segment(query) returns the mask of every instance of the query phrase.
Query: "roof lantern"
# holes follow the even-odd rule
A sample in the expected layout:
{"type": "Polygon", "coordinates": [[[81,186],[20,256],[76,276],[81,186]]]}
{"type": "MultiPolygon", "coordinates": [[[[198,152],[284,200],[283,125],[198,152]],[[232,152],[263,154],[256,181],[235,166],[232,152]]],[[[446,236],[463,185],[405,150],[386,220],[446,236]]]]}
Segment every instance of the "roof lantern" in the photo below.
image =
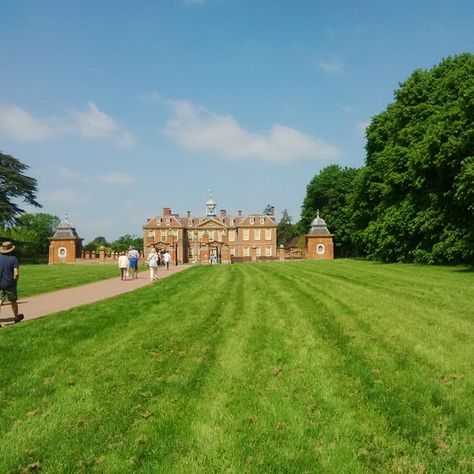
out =
{"type": "Polygon", "coordinates": [[[79,239],[75,226],[70,222],[68,218],[67,212],[63,221],[59,225],[52,239],[53,240],[62,240],[79,239]]]}
{"type": "Polygon", "coordinates": [[[318,208],[316,218],[312,221],[308,236],[309,235],[324,236],[330,236],[332,235],[329,231],[325,222],[324,219],[320,218],[319,214],[319,210],[318,208]]]}
{"type": "Polygon", "coordinates": [[[209,188],[209,198],[206,204],[206,216],[209,217],[216,217],[216,208],[217,206],[213,199],[212,192],[209,188]]]}

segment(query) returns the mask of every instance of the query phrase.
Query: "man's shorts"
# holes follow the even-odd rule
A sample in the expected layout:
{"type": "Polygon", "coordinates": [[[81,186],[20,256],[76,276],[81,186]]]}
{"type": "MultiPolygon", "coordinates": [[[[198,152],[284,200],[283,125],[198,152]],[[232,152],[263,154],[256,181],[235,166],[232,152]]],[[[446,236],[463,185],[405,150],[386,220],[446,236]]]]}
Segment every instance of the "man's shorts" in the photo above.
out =
{"type": "Polygon", "coordinates": [[[138,259],[134,258],[131,258],[130,261],[130,268],[135,269],[139,268],[138,267],[138,259]]]}
{"type": "Polygon", "coordinates": [[[5,289],[0,289],[0,301],[3,303],[7,298],[9,302],[13,302],[17,300],[17,290],[16,286],[11,288],[5,289]]]}

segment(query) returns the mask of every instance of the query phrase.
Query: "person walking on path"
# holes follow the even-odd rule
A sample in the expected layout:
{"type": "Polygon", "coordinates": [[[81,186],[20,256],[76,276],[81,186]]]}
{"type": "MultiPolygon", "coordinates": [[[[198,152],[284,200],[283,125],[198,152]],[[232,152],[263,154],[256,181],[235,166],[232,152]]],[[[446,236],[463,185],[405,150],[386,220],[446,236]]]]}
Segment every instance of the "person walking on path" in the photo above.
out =
{"type": "Polygon", "coordinates": [[[149,268],[150,274],[150,281],[154,281],[158,279],[157,277],[158,263],[158,255],[155,248],[153,246],[147,258],[147,263],[149,268]]]}
{"type": "MultiPolygon", "coordinates": [[[[10,242],[3,242],[0,248],[0,310],[6,298],[11,304],[12,310],[14,317],[14,322],[17,323],[24,319],[24,315],[18,313],[17,292],[17,282],[19,278],[19,262],[17,258],[13,253],[15,246],[10,242]]],[[[3,319],[6,321],[10,321],[13,319],[3,319]]]]}
{"type": "Polygon", "coordinates": [[[169,270],[170,268],[171,255],[169,253],[167,249],[163,256],[163,261],[164,261],[166,266],[166,270],[169,270]]]}
{"type": "Polygon", "coordinates": [[[139,252],[132,246],[130,246],[129,249],[128,254],[130,269],[130,276],[132,279],[138,277],[138,266],[139,252]]]}
{"type": "Polygon", "coordinates": [[[129,265],[129,259],[125,252],[121,252],[119,257],[118,260],[118,264],[120,271],[121,276],[121,280],[123,281],[127,280],[128,269],[129,265]]]}

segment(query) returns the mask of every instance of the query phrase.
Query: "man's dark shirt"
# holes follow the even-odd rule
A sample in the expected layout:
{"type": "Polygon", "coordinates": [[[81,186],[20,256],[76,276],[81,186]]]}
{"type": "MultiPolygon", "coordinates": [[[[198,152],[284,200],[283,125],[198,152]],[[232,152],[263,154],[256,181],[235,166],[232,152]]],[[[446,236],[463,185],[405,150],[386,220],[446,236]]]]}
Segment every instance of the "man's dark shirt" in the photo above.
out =
{"type": "Polygon", "coordinates": [[[16,256],[10,255],[4,255],[0,254],[0,289],[6,289],[14,287],[16,284],[16,280],[14,280],[14,268],[19,268],[19,262],[16,256]]]}

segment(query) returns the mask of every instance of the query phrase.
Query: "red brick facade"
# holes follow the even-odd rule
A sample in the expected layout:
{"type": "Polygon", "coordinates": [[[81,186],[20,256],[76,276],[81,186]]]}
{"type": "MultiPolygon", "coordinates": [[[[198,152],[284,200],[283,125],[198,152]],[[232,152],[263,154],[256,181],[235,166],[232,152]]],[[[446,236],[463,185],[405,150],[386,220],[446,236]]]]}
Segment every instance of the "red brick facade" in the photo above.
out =
{"type": "Polygon", "coordinates": [[[215,211],[215,204],[211,196],[206,205],[206,217],[192,217],[189,211],[185,218],[172,213],[170,208],[163,208],[163,214],[149,220],[144,226],[144,249],[146,254],[152,245],[160,249],[166,249],[172,254],[172,263],[207,263],[214,259],[223,263],[230,262],[232,257],[249,257],[255,261],[258,257],[277,257],[276,238],[276,226],[273,215],[254,214],[242,216],[241,210],[237,216],[228,216],[225,210],[221,210],[218,217],[215,211]]]}
{"type": "Polygon", "coordinates": [[[68,221],[67,214],[65,220],[59,225],[57,230],[50,242],[48,264],[69,263],[75,263],[76,258],[81,258],[82,252],[82,240],[78,235],[74,226],[68,221]]]}
{"type": "Polygon", "coordinates": [[[306,236],[307,252],[307,258],[312,259],[323,259],[325,260],[334,259],[334,249],[333,236],[329,231],[324,220],[319,217],[319,211],[317,211],[317,216],[312,223],[308,235],[306,236]]]}

